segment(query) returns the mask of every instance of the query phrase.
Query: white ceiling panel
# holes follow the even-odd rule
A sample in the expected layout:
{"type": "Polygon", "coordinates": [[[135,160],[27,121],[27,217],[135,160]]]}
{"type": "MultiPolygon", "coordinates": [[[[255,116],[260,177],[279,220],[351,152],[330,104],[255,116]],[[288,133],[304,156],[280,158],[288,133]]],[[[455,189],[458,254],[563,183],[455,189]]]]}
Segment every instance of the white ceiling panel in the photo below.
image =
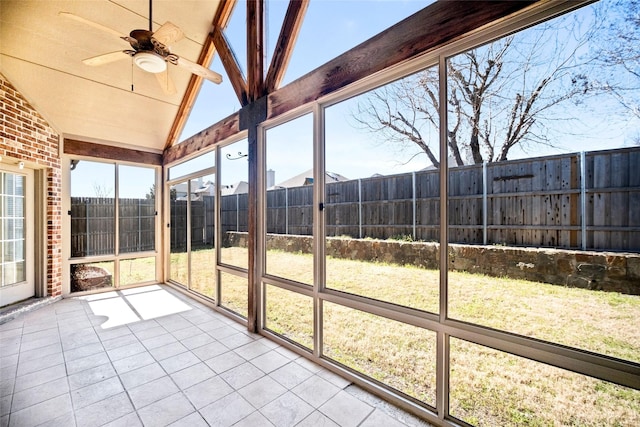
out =
{"type": "MultiPolygon", "coordinates": [[[[168,64],[169,75],[178,90],[170,96],[164,92],[154,76],[134,66],[131,58],[123,52],[121,60],[98,66],[86,66],[81,60],[106,53],[131,49],[130,44],[107,31],[59,14],[67,12],[86,20],[114,30],[125,37],[132,29],[148,29],[149,2],[145,0],[88,0],[82,1],[0,0],[0,70],[49,122],[63,135],[95,141],[138,147],[154,151],[162,149],[192,74],[181,68],[168,64]]],[[[169,21],[178,26],[185,34],[185,38],[171,46],[171,52],[192,61],[196,61],[209,32],[219,1],[178,1],[156,0],[153,4],[153,31],[157,30],[164,22],[169,21]]]]}

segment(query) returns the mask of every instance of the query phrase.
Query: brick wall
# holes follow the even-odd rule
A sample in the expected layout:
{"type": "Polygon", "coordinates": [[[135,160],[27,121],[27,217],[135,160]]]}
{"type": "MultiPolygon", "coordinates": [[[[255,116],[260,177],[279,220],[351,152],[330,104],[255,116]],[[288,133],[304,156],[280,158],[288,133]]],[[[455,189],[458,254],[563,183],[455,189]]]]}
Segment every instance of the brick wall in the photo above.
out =
{"type": "Polygon", "coordinates": [[[0,156],[28,162],[45,168],[47,184],[46,192],[47,216],[47,292],[49,296],[59,296],[62,292],[62,234],[61,165],[59,155],[59,136],[56,132],[23,97],[1,73],[0,75],[0,156]]]}

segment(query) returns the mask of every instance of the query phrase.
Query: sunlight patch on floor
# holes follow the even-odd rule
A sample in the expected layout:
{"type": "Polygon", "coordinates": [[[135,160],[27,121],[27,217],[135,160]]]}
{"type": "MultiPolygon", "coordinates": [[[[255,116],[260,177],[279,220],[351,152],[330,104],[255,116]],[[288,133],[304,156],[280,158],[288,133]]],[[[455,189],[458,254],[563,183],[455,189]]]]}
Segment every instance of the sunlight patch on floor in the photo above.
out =
{"type": "Polygon", "coordinates": [[[118,326],[161,317],[190,310],[189,306],[157,285],[114,291],[80,297],[88,302],[89,306],[95,315],[108,318],[101,326],[102,330],[118,326]]]}

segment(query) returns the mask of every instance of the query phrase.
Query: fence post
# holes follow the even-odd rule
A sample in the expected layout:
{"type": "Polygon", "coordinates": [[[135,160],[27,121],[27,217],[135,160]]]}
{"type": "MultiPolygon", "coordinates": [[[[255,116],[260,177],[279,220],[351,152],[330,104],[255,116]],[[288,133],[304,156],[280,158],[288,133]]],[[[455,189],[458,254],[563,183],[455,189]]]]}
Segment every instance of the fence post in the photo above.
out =
{"type": "Polygon", "coordinates": [[[362,182],[361,178],[358,178],[358,212],[359,234],[359,238],[363,238],[362,227],[362,182]]]}
{"type": "Polygon", "coordinates": [[[89,215],[89,211],[90,199],[88,198],[86,199],[85,200],[85,209],[86,241],[86,249],[84,254],[83,255],[85,256],[89,256],[94,254],[90,252],[90,236],[89,215]]]}
{"type": "Polygon", "coordinates": [[[487,192],[488,194],[487,185],[487,163],[488,162],[484,161],[482,167],[483,197],[482,201],[483,205],[483,245],[487,245],[488,237],[487,239],[488,213],[488,201],[487,192]]]}
{"type": "Polygon", "coordinates": [[[580,153],[580,168],[581,202],[581,246],[582,250],[586,250],[587,248],[586,211],[586,154],[583,150],[580,153]]]}
{"type": "Polygon", "coordinates": [[[142,224],[141,219],[142,221],[141,214],[142,214],[141,209],[141,205],[142,199],[138,198],[138,234],[137,251],[141,251],[142,239],[142,224]]]}
{"type": "Polygon", "coordinates": [[[414,170],[412,173],[412,234],[413,240],[416,240],[417,235],[416,230],[417,215],[416,194],[416,173],[414,170]]]}
{"type": "Polygon", "coordinates": [[[207,209],[205,196],[203,194],[202,199],[202,211],[203,221],[202,240],[202,244],[207,245],[207,209]]]}
{"type": "Polygon", "coordinates": [[[239,199],[240,195],[238,194],[236,194],[236,232],[238,232],[240,231],[239,226],[239,199]]]}
{"type": "Polygon", "coordinates": [[[289,233],[289,212],[288,193],[288,188],[285,188],[285,234],[288,235],[289,233]]]}

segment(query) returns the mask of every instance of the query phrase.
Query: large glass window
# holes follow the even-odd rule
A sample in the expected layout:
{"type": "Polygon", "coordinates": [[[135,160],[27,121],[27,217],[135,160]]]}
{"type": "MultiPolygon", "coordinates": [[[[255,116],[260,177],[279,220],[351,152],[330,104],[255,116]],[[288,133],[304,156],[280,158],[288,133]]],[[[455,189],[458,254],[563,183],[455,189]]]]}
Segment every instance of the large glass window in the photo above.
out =
{"type": "Polygon", "coordinates": [[[220,148],[220,165],[219,169],[220,179],[219,206],[221,243],[219,252],[220,256],[219,264],[235,267],[224,272],[220,271],[219,275],[220,285],[220,304],[226,308],[246,318],[248,313],[248,280],[245,274],[241,274],[237,269],[248,270],[248,264],[248,184],[248,140],[244,139],[220,148]]]}
{"type": "Polygon", "coordinates": [[[155,247],[156,205],[155,172],[152,168],[147,168],[118,165],[119,199],[118,203],[119,215],[119,253],[153,251],[155,247]]]}
{"type": "Polygon", "coordinates": [[[71,274],[70,281],[71,292],[76,292],[91,291],[103,288],[111,288],[115,286],[114,265],[114,261],[103,261],[105,262],[85,263],[76,263],[71,265],[70,270],[71,274]]]}
{"type": "Polygon", "coordinates": [[[220,192],[220,209],[222,242],[221,243],[221,263],[246,269],[248,261],[247,239],[248,223],[248,155],[247,139],[222,147],[221,151],[220,177],[221,181],[220,192]]]}
{"type": "Polygon", "coordinates": [[[265,328],[280,335],[293,342],[309,349],[314,349],[313,340],[314,333],[313,320],[313,300],[311,297],[275,286],[269,285],[264,285],[265,299],[265,320],[264,324],[265,328]]]}
{"type": "Polygon", "coordinates": [[[220,290],[221,288],[220,304],[241,316],[246,318],[248,313],[248,278],[223,272],[220,272],[220,290]]]}
{"type": "MultiPolygon", "coordinates": [[[[596,4],[448,58],[449,194],[449,317],[636,362],[640,362],[640,332],[632,326],[640,311],[639,290],[621,266],[634,261],[638,255],[610,254],[602,250],[640,251],[636,231],[639,208],[631,202],[639,196],[637,161],[640,149],[625,147],[640,123],[624,105],[616,102],[615,86],[633,84],[624,66],[603,63],[604,40],[612,29],[598,22],[607,7],[624,18],[625,9],[611,2],[596,4]],[[600,78],[609,80],[606,88],[600,78]]],[[[620,51],[618,60],[638,65],[620,51]]]]}
{"type": "Polygon", "coordinates": [[[120,260],[120,285],[123,286],[145,282],[154,281],[156,277],[156,256],[151,257],[137,258],[120,260]]]}
{"type": "Polygon", "coordinates": [[[115,165],[113,164],[82,160],[72,160],[71,168],[71,257],[81,257],[111,254],[115,254],[115,165]]]}
{"type": "Polygon", "coordinates": [[[314,181],[313,164],[312,116],[309,114],[267,130],[266,135],[266,174],[265,178],[266,194],[266,273],[272,275],[309,285],[313,285],[313,260],[312,249],[313,211],[312,206],[314,181]]]}
{"type": "Polygon", "coordinates": [[[313,160],[313,128],[312,115],[308,114],[266,130],[265,171],[264,181],[266,189],[265,196],[265,273],[271,276],[272,284],[263,284],[264,302],[264,327],[306,348],[313,349],[313,299],[295,291],[295,287],[308,287],[314,284],[313,231],[313,193],[314,183],[313,160]],[[274,283],[288,281],[290,289],[280,288],[274,283]]]}
{"type": "Polygon", "coordinates": [[[170,244],[169,267],[169,279],[178,283],[188,286],[188,271],[189,265],[188,250],[187,217],[188,201],[182,195],[183,191],[189,193],[189,181],[169,186],[170,208],[170,244]]]}
{"type": "Polygon", "coordinates": [[[147,254],[156,250],[157,209],[156,204],[156,169],[149,167],[141,167],[83,160],[71,160],[71,254],[73,258],[100,257],[99,261],[87,263],[71,263],[71,291],[82,291],[114,286],[121,286],[156,280],[156,257],[147,254]],[[147,256],[138,260],[136,254],[146,252],[147,256]],[[136,263],[140,268],[133,272],[131,267],[136,263]],[[126,255],[126,259],[121,259],[120,255],[126,255]],[[116,201],[116,188],[118,197],[116,201]]]}
{"type": "Polygon", "coordinates": [[[436,336],[434,332],[335,304],[324,302],[324,355],[356,371],[366,375],[403,393],[435,408],[436,390],[436,336]]]}
{"type": "Polygon", "coordinates": [[[470,424],[480,426],[563,425],[633,426],[640,422],[640,391],[537,362],[458,339],[451,338],[450,355],[451,364],[450,385],[450,414],[470,424]]]}
{"type": "Polygon", "coordinates": [[[204,170],[213,167],[215,164],[215,151],[211,151],[178,164],[169,168],[168,177],[171,180],[175,180],[181,177],[189,175],[199,170],[204,170]]]}
{"type": "Polygon", "coordinates": [[[213,300],[218,300],[218,289],[216,239],[216,211],[217,207],[216,196],[216,154],[215,150],[203,154],[188,161],[169,168],[169,176],[178,179],[169,182],[170,232],[169,279],[213,300]]]}
{"type": "Polygon", "coordinates": [[[431,68],[325,109],[325,183],[326,287],[337,290],[436,313],[439,309],[439,248],[438,244],[439,208],[439,175],[433,165],[439,158],[437,109],[420,116],[411,109],[420,107],[438,93],[437,69],[431,68]],[[410,97],[409,93],[416,86],[421,92],[410,97]]]}
{"type": "Polygon", "coordinates": [[[205,175],[190,181],[192,195],[190,201],[190,289],[216,300],[216,272],[215,268],[216,262],[215,237],[215,175],[205,175]]]}

